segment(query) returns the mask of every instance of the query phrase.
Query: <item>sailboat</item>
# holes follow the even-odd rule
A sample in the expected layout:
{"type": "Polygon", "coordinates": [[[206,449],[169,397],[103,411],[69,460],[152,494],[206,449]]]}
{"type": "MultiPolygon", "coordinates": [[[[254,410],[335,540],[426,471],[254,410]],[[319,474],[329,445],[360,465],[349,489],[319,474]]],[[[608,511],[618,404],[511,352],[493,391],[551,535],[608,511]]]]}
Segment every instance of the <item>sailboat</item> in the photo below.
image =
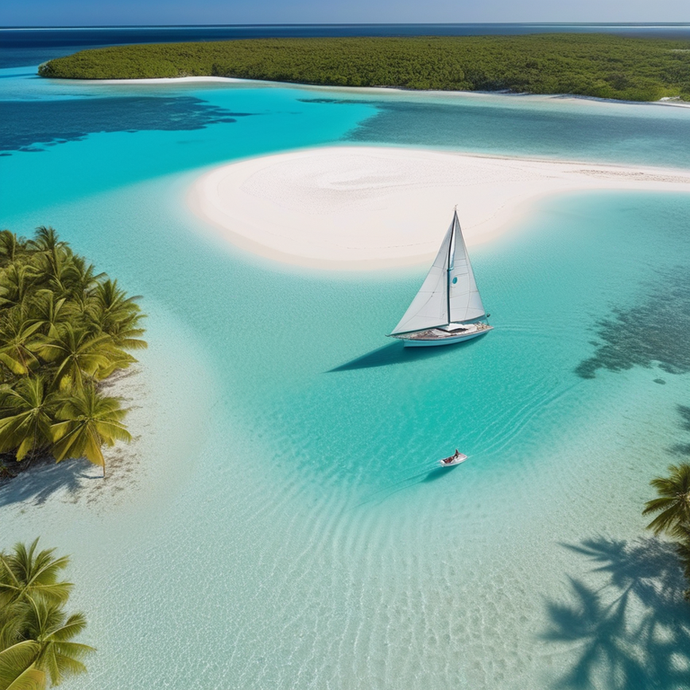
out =
{"type": "Polygon", "coordinates": [[[486,321],[487,316],[478,290],[462,233],[456,209],[450,226],[444,238],[437,255],[420,289],[395,329],[389,335],[404,341],[405,347],[438,346],[462,342],[482,335],[493,329],[486,321]]]}

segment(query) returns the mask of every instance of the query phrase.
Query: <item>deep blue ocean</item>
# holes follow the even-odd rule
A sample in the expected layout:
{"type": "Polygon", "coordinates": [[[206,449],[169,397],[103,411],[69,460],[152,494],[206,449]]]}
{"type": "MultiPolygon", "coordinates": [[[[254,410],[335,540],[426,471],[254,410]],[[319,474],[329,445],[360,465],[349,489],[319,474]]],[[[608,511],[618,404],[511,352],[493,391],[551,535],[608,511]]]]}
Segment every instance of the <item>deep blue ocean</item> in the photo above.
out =
{"type": "Polygon", "coordinates": [[[38,63],[81,47],[129,42],[279,35],[339,35],[594,30],[688,36],[688,27],[450,26],[282,27],[3,30],[0,81],[0,226],[27,236],[44,223],[143,301],[149,346],[136,373],[118,383],[135,441],[108,451],[109,479],[85,463],[68,463],[27,474],[0,487],[0,548],[41,535],[42,544],[72,556],[73,603],[90,621],[80,640],[96,647],[87,675],[64,683],[75,690],[255,690],[687,690],[690,670],[690,622],[681,568],[672,546],[647,534],[641,508],[653,495],[649,480],[690,457],[690,193],[582,192],[545,197],[494,241],[471,247],[473,266],[495,330],[461,347],[407,351],[385,339],[419,287],[427,265],[376,271],[304,270],[249,254],[229,243],[190,211],[185,200],[192,184],[215,165],[314,146],[397,146],[509,156],[690,168],[690,108],[495,94],[439,94],[331,89],[249,82],[77,83],[37,78],[38,63]],[[435,461],[457,445],[471,460],[451,471],[440,472],[435,461]]]}

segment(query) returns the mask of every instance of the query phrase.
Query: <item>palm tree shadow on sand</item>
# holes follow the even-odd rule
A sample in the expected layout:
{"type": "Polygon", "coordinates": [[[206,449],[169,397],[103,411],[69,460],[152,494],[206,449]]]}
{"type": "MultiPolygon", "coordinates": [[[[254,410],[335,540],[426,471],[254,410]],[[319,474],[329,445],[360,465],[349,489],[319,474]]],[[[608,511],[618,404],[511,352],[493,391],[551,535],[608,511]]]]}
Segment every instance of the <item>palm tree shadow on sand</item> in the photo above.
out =
{"type": "Polygon", "coordinates": [[[57,463],[51,458],[35,460],[32,467],[22,471],[12,479],[0,481],[0,507],[17,503],[29,503],[35,505],[42,505],[54,494],[60,492],[70,500],[75,500],[84,487],[84,482],[90,480],[100,480],[100,470],[86,460],[73,460],[62,463],[57,463]]]}
{"type": "Polygon", "coordinates": [[[387,366],[429,359],[449,354],[476,345],[480,338],[476,338],[463,343],[433,347],[405,348],[402,342],[398,341],[391,343],[329,370],[328,373],[387,366]]]}
{"type": "MultiPolygon", "coordinates": [[[[683,405],[677,405],[677,411],[681,418],[680,426],[683,431],[690,432],[690,407],[683,405]]],[[[675,445],[670,449],[671,453],[682,456],[688,456],[690,459],[690,443],[683,442],[675,445]]]]}
{"type": "Polygon", "coordinates": [[[592,572],[600,574],[595,585],[591,586],[581,579],[570,578],[572,600],[565,602],[548,601],[546,605],[550,625],[542,636],[547,642],[564,646],[573,659],[569,669],[552,687],[579,690],[602,688],[609,690],[651,689],[674,690],[690,686],[690,607],[682,596],[687,585],[673,544],[656,538],[643,538],[632,542],[618,541],[599,537],[564,547],[596,564],[592,572]],[[600,579],[602,573],[607,579],[602,587],[600,579]]]}

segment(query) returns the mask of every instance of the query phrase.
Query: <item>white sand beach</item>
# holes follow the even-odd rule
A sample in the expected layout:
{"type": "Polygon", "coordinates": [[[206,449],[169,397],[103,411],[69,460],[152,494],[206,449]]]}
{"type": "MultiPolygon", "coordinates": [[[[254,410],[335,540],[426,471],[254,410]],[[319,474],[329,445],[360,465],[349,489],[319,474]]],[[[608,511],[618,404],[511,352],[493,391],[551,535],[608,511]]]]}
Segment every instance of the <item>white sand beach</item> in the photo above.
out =
{"type": "Polygon", "coordinates": [[[254,80],[250,80],[231,77],[209,76],[190,76],[186,77],[174,77],[140,78],[104,79],[88,79],[80,80],[81,84],[100,85],[150,85],[191,84],[218,83],[225,84],[243,83],[262,84],[254,80]]]}
{"type": "Polygon", "coordinates": [[[81,84],[100,85],[146,85],[151,86],[177,84],[200,84],[209,83],[246,85],[253,88],[264,87],[293,88],[314,91],[362,95],[366,96],[396,93],[412,98],[442,97],[447,98],[457,97],[464,98],[512,98],[529,99],[533,101],[544,100],[575,101],[590,103],[678,107],[685,108],[690,107],[690,103],[677,97],[663,97],[656,101],[625,101],[617,99],[571,94],[532,94],[504,91],[462,91],[440,90],[418,90],[393,87],[358,87],[336,86],[302,83],[215,76],[186,76],[178,77],[103,79],[95,79],[79,80],[81,84]]]}
{"type": "Polygon", "coordinates": [[[583,190],[641,190],[690,192],[690,171],[669,169],[469,155],[414,149],[345,146],[307,149],[249,159],[215,168],[196,181],[188,193],[188,204],[195,213],[216,228],[228,242],[271,259],[299,265],[348,270],[363,270],[425,262],[434,254],[451,218],[453,208],[456,204],[468,246],[489,240],[513,226],[536,200],[546,195],[583,190]]]}

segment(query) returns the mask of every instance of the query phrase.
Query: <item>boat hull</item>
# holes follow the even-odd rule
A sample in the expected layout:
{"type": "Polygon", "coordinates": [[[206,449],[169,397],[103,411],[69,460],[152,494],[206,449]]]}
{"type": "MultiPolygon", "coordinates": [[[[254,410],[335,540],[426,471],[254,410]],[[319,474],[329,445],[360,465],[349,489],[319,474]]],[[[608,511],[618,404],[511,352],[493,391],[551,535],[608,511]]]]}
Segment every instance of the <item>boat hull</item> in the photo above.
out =
{"type": "Polygon", "coordinates": [[[439,463],[440,466],[445,468],[448,467],[453,467],[465,462],[469,457],[463,454],[459,454],[458,456],[454,458],[451,462],[445,462],[445,460],[440,460],[439,463]]]}
{"type": "Polygon", "coordinates": [[[466,334],[458,335],[449,334],[448,337],[429,339],[416,338],[414,339],[404,339],[400,338],[404,343],[404,347],[431,347],[449,345],[467,341],[474,338],[481,336],[492,330],[490,327],[482,330],[466,334]]]}

